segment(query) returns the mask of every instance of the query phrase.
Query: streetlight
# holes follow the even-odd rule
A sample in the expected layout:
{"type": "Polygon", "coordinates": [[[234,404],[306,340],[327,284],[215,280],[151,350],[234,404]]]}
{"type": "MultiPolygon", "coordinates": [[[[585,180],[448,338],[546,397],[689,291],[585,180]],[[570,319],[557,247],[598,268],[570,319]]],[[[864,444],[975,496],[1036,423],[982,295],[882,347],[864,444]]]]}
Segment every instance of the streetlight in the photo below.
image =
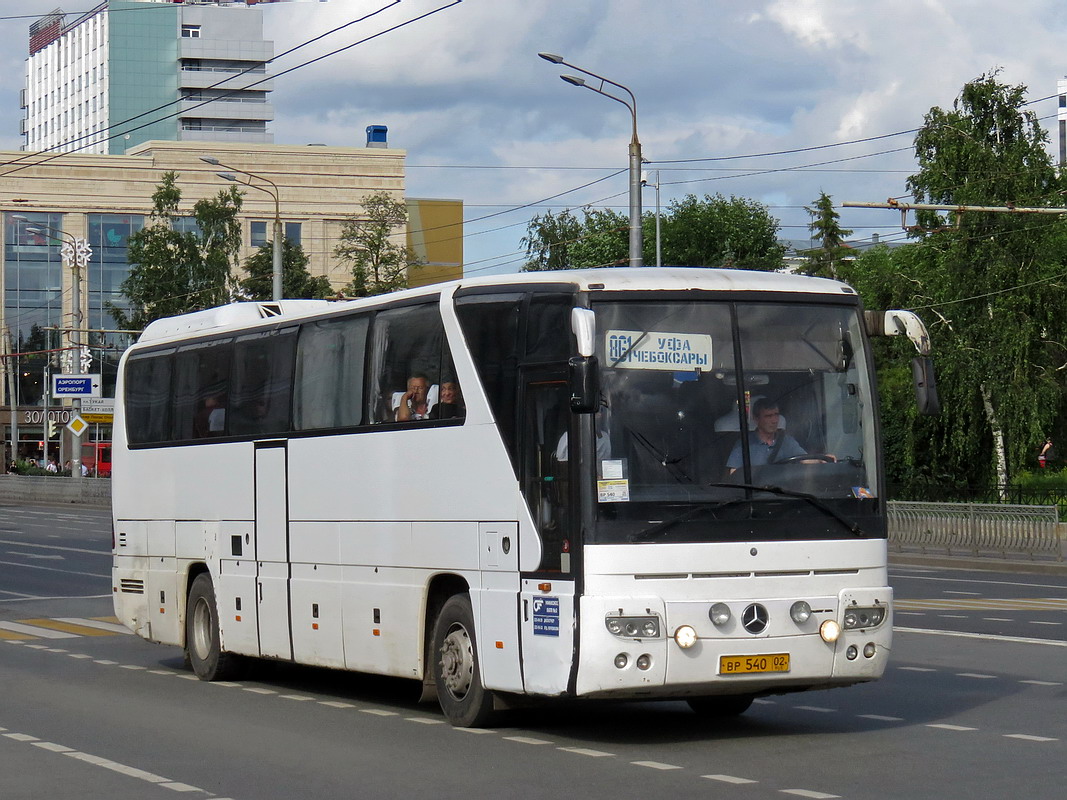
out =
{"type": "Polygon", "coordinates": [[[642,246],[641,187],[641,167],[642,163],[641,146],[638,138],[636,98],[631,90],[623,85],[565,61],[562,56],[543,52],[537,55],[550,63],[570,67],[601,82],[599,87],[591,85],[583,78],[570,75],[560,75],[562,80],[572,85],[586,88],[622,104],[628,108],[632,117],[632,136],[629,148],[629,198],[630,212],[629,263],[630,267],[639,267],[643,265],[642,246]],[[629,101],[604,90],[606,84],[616,87],[629,95],[629,101]]]}
{"type": "Polygon", "coordinates": [[[277,301],[282,300],[282,283],[283,269],[282,246],[282,225],[280,215],[280,201],[278,185],[268,178],[220,162],[216,157],[202,156],[200,160],[213,166],[220,166],[233,171],[216,173],[217,177],[265,192],[273,198],[275,206],[274,229],[272,259],[272,300],[277,301]],[[235,173],[239,173],[248,177],[260,180],[270,184],[273,190],[255,184],[250,181],[240,181],[235,173]]]}
{"type": "MultiPolygon", "coordinates": [[[[34,222],[22,215],[14,214],[11,219],[23,223],[29,223],[25,229],[28,233],[39,234],[49,231],[64,239],[61,255],[72,268],[72,328],[68,335],[68,343],[74,354],[70,362],[73,370],[73,357],[81,358],[82,348],[80,340],[83,325],[81,302],[81,267],[86,266],[92,252],[88,242],[60,229],[38,222],[34,222]]],[[[71,468],[72,479],[80,481],[82,477],[81,464],[81,443],[80,436],[76,436],[76,441],[72,447],[71,468]]],[[[81,397],[72,397],[72,413],[75,418],[81,415],[81,397]]],[[[47,418],[44,422],[45,439],[47,442],[47,418]]],[[[44,455],[47,461],[47,443],[44,455]]],[[[45,390],[46,394],[48,390],[47,384],[45,390]]]]}

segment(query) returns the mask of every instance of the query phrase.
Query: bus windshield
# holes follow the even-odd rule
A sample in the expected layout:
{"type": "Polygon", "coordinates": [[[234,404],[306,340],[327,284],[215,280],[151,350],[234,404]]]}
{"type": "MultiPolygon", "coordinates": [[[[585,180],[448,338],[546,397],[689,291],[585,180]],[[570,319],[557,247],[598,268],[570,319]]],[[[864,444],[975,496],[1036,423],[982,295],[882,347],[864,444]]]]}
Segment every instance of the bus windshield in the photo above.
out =
{"type": "Polygon", "coordinates": [[[885,536],[880,512],[874,404],[859,310],[856,305],[786,302],[596,302],[601,408],[594,416],[597,478],[595,542],[707,541],[885,536]]]}

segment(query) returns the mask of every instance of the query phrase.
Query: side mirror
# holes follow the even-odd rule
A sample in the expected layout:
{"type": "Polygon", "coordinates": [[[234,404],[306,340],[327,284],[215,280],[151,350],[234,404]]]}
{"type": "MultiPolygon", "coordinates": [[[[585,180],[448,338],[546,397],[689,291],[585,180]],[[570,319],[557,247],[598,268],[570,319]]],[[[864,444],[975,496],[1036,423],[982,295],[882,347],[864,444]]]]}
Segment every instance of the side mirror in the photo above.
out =
{"type": "Polygon", "coordinates": [[[600,396],[598,363],[595,356],[576,356],[569,359],[570,408],[574,413],[593,413],[598,410],[600,396]]]}
{"type": "Polygon", "coordinates": [[[592,310],[587,308],[576,307],[571,309],[571,321],[572,331],[576,338],[578,351],[581,356],[592,356],[595,351],[595,341],[596,319],[595,314],[592,310]]]}
{"type": "Polygon", "coordinates": [[[920,414],[934,416],[940,414],[940,406],[932,360],[925,357],[917,357],[912,359],[911,363],[917,410],[920,414]]]}

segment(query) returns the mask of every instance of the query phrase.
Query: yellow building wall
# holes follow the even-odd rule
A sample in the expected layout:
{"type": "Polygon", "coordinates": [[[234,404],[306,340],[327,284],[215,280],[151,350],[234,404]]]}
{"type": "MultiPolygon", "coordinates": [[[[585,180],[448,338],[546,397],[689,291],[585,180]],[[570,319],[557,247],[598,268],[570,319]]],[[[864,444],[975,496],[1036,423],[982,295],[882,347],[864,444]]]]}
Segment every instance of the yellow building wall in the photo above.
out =
{"type": "Polygon", "coordinates": [[[463,200],[410,198],[406,200],[408,216],[407,246],[414,252],[420,264],[408,270],[409,287],[417,287],[440,282],[463,278],[463,200]]]}

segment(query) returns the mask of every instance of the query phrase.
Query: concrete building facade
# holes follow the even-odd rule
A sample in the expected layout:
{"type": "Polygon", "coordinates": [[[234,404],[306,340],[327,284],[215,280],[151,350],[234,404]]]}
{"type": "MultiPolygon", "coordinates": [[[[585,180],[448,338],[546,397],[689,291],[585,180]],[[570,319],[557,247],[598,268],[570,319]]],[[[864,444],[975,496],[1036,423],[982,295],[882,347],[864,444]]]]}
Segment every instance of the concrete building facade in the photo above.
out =
{"type": "Polygon", "coordinates": [[[248,142],[262,144],[274,141],[268,127],[274,112],[268,98],[273,87],[266,63],[273,57],[273,43],[263,39],[262,10],[241,2],[209,1],[175,3],[168,0],[105,0],[92,9],[73,18],[59,9],[32,24],[22,100],[22,150],[121,154],[149,140],[248,142]]]}

